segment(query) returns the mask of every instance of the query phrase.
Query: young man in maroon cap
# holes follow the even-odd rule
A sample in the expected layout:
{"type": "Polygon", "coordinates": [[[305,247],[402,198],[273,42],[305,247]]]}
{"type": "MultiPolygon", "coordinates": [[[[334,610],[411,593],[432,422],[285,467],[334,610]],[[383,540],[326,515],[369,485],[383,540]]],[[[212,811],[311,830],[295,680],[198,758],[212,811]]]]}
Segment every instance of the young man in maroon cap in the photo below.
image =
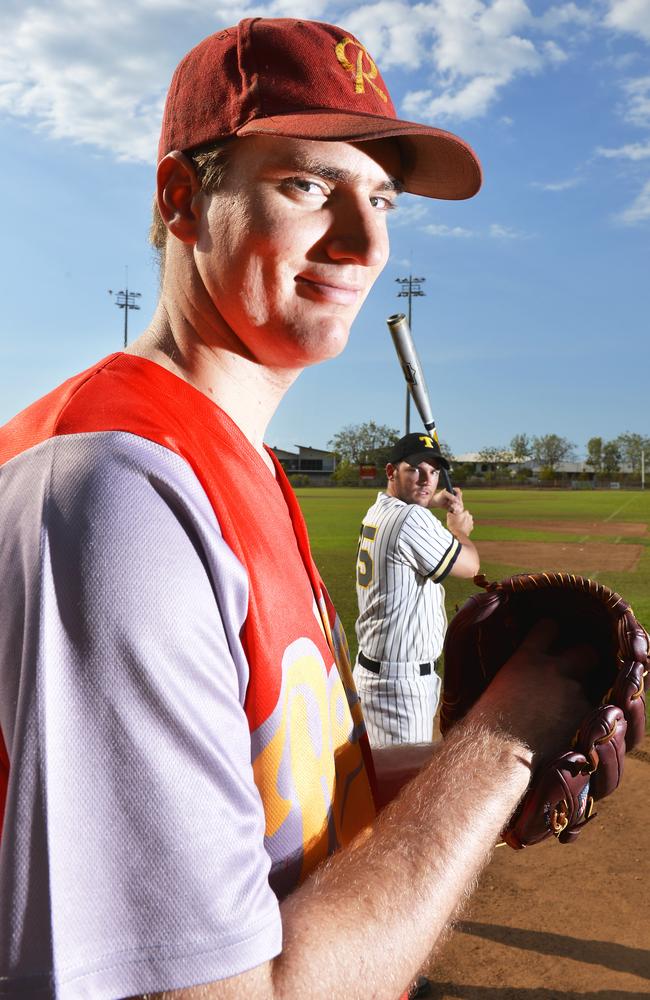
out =
{"type": "Polygon", "coordinates": [[[269,418],[302,368],[340,353],[356,313],[387,258],[386,218],[400,190],[441,198],[469,198],[481,184],[479,162],[466,144],[445,132],[397,120],[384,83],[365,48],[339,28],[302,21],[253,19],[209,37],[181,62],[169,91],[160,144],[156,233],[165,255],[160,303],[149,327],[129,351],[105,359],[34,404],[0,431],[0,568],[5,586],[0,616],[0,770],[4,802],[0,868],[0,977],[7,997],[109,998],[177,990],[186,998],[397,998],[426,959],[526,787],[534,754],[544,748],[545,718],[560,718],[563,703],[576,703],[569,655],[550,662],[537,698],[535,661],[546,660],[544,636],[528,640],[463,723],[439,747],[371,755],[337,620],[310,556],[304,523],[281,469],[262,442],[269,418]]]}

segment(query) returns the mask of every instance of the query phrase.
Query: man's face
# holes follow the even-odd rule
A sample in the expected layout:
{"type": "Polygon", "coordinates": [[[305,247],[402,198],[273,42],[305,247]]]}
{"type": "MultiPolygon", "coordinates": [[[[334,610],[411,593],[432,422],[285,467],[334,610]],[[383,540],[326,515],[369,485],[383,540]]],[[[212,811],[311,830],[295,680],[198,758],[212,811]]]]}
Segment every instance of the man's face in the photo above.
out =
{"type": "Polygon", "coordinates": [[[398,498],[408,504],[417,504],[424,507],[429,507],[438,486],[439,468],[424,460],[415,466],[406,461],[402,461],[396,465],[388,464],[386,471],[388,478],[387,491],[390,495],[398,498]]]}
{"type": "Polygon", "coordinates": [[[400,160],[398,146],[392,139],[364,143],[326,142],[253,135],[233,142],[225,181],[217,191],[203,196],[207,205],[194,252],[198,272],[209,297],[211,314],[202,325],[209,340],[211,326],[219,331],[225,323],[250,359],[272,368],[297,369],[337,355],[345,346],[352,322],[388,257],[387,217],[399,191],[400,160]]]}

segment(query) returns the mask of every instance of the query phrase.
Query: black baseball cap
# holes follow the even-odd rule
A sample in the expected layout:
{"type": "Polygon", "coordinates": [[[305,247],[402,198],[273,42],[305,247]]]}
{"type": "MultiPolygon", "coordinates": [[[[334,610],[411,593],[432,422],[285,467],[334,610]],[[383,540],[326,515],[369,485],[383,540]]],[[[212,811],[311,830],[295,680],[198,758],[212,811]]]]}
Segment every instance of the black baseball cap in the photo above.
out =
{"type": "Polygon", "coordinates": [[[406,461],[410,464],[416,466],[422,461],[426,461],[435,466],[450,469],[450,463],[442,454],[437,440],[425,431],[421,433],[413,433],[403,436],[394,446],[390,455],[391,464],[396,465],[401,461],[406,461]]]}

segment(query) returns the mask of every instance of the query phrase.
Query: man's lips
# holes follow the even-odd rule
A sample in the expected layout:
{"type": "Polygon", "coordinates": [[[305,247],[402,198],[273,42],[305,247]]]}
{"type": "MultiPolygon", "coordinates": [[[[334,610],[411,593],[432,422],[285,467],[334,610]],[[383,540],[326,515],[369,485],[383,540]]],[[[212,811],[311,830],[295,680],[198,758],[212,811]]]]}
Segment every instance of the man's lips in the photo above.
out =
{"type": "Polygon", "coordinates": [[[336,282],[314,276],[297,275],[295,281],[299,292],[305,294],[311,298],[344,305],[354,305],[357,301],[359,294],[362,290],[360,286],[338,281],[336,282]]]}

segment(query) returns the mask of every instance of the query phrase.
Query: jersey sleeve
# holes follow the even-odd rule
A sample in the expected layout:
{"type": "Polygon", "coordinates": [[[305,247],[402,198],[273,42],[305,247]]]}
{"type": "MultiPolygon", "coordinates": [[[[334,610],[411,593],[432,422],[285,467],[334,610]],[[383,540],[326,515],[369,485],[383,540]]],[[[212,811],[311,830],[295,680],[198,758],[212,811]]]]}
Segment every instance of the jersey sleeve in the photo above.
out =
{"type": "Polygon", "coordinates": [[[252,772],[249,728],[243,706],[249,672],[239,637],[249,596],[245,571],[221,537],[215,516],[192,470],[182,459],[158,445],[122,432],[57,437],[12,460],[3,468],[3,519],[14,526],[11,552],[5,544],[0,564],[11,598],[0,609],[0,677],[5,694],[0,717],[10,760],[10,783],[2,839],[0,878],[0,965],[4,994],[113,997],[181,987],[233,976],[275,956],[282,948],[278,901],[268,885],[269,859],[264,847],[265,816],[252,772]]]}
{"type": "Polygon", "coordinates": [[[402,524],[398,543],[400,556],[419,573],[439,583],[449,574],[462,548],[461,543],[440,522],[429,510],[413,503],[409,508],[402,524]]]}

